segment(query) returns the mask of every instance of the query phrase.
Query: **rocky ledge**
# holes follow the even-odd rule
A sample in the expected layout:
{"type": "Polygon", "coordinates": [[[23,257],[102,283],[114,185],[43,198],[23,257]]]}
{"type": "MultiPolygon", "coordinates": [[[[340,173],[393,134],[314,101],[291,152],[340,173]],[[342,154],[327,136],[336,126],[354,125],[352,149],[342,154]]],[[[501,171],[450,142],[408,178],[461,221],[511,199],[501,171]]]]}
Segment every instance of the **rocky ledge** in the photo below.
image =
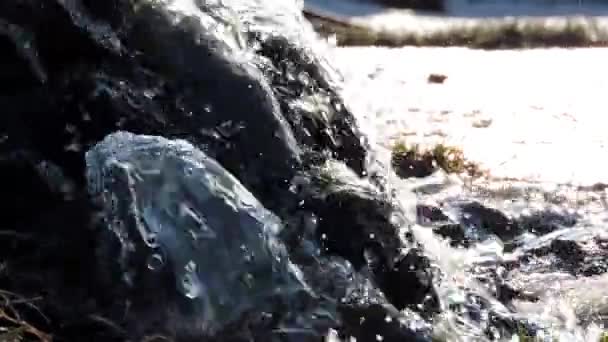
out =
{"type": "Polygon", "coordinates": [[[36,300],[7,300],[0,310],[0,326],[18,329],[23,336],[56,341],[210,340],[229,341],[318,341],[330,331],[362,340],[406,341],[427,340],[427,334],[404,325],[404,313],[431,318],[439,306],[433,287],[433,269],[407,230],[407,223],[372,170],[373,158],[355,119],[338,96],[335,75],[314,47],[312,31],[294,1],[234,1],[229,8],[204,2],[180,9],[178,2],[131,0],[25,0],[0,3],[0,104],[0,185],[4,197],[0,244],[0,288],[2,297],[36,300]]]}

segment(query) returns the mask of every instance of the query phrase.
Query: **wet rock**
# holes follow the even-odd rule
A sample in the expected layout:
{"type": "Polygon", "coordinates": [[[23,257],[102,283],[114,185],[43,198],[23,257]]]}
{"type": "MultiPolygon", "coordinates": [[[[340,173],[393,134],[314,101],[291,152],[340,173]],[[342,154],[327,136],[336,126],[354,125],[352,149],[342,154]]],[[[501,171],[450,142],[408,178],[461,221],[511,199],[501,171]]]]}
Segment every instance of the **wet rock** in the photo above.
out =
{"type": "Polygon", "coordinates": [[[315,212],[318,222],[315,228],[315,235],[320,244],[323,253],[329,255],[337,255],[349,261],[356,270],[368,269],[372,274],[374,280],[391,304],[400,309],[410,307],[431,314],[437,310],[436,294],[432,285],[433,277],[429,261],[417,247],[406,227],[406,221],[400,214],[399,209],[385,196],[371,188],[350,183],[342,185],[339,180],[332,180],[315,189],[313,194],[307,196],[303,208],[315,212]]]}
{"type": "MultiPolygon", "coordinates": [[[[382,291],[382,305],[415,306],[432,294],[426,262],[412,240],[400,237],[404,223],[391,221],[401,211],[390,204],[390,198],[370,184],[364,191],[357,186],[314,188],[302,198],[290,190],[295,176],[318,179],[313,170],[328,160],[338,159],[360,176],[367,172],[368,147],[352,115],[343,104],[332,72],[299,35],[310,31],[296,10],[290,20],[298,30],[280,26],[280,21],[259,21],[259,13],[278,11],[271,4],[244,1],[231,3],[238,22],[231,24],[223,10],[205,2],[196,3],[197,9],[188,14],[167,9],[163,3],[130,0],[92,1],[88,0],[0,2],[0,104],[4,110],[0,123],[0,183],[8,201],[3,228],[16,234],[0,236],[1,252],[10,273],[0,275],[0,288],[45,297],[41,308],[51,320],[35,320],[64,340],[123,340],[162,333],[180,340],[196,340],[209,333],[235,340],[273,341],[308,319],[302,331],[322,331],[329,326],[349,330],[349,320],[334,317],[323,301],[309,290],[299,290],[292,301],[279,294],[261,305],[251,295],[274,289],[292,289],[282,283],[304,284],[279,243],[242,230],[234,236],[216,226],[249,227],[263,233],[281,218],[287,225],[305,210],[320,220],[316,238],[299,240],[328,249],[320,256],[309,252],[310,263],[301,268],[316,289],[335,303],[358,287],[382,291]],[[119,130],[180,140],[221,165],[230,176],[213,185],[191,183],[183,166],[193,161],[187,158],[138,158],[155,145],[144,143],[136,152],[126,140],[121,147],[110,144],[119,130]],[[240,238],[255,248],[262,284],[239,278],[242,260],[225,256],[240,252],[240,238]],[[198,237],[223,241],[204,249],[207,257],[190,264],[185,255],[196,254],[185,241],[188,232],[172,229],[153,231],[161,226],[178,225],[192,228],[198,237]],[[238,38],[216,29],[214,25],[246,25],[245,44],[238,38]],[[223,219],[205,223],[194,209],[220,211],[223,219]],[[87,193],[87,151],[93,194],[103,197],[99,203],[87,193]],[[217,189],[211,195],[204,199],[202,189],[217,189]],[[205,305],[198,305],[204,292],[209,298],[205,305]],[[144,168],[143,175],[133,171],[134,166],[144,168]],[[167,185],[179,183],[179,192],[167,185]],[[301,200],[311,208],[299,208],[301,200]],[[259,218],[251,213],[270,213],[259,218]],[[189,202],[198,208],[180,206],[189,202]],[[204,283],[207,292],[198,291],[204,283]]],[[[352,304],[352,311],[368,309],[352,304]]],[[[219,213],[204,212],[212,218],[219,213]]]]}
{"type": "Polygon", "coordinates": [[[472,240],[467,236],[466,229],[463,225],[457,224],[445,224],[433,229],[435,233],[442,237],[450,240],[450,245],[454,247],[461,246],[466,248],[470,247],[472,240]]]}
{"type": "Polygon", "coordinates": [[[579,277],[591,277],[605,273],[608,268],[606,261],[606,256],[608,252],[605,242],[591,231],[587,231],[583,229],[579,229],[578,236],[567,236],[569,232],[564,230],[564,235],[556,235],[549,239],[540,236],[537,241],[531,241],[515,251],[519,257],[514,259],[508,267],[510,273],[527,275],[536,273],[541,274],[548,274],[557,273],[579,277]]]}
{"type": "Polygon", "coordinates": [[[308,52],[283,37],[272,37],[261,41],[261,48],[257,51],[260,55],[270,60],[276,69],[267,72],[275,95],[280,99],[281,107],[293,129],[297,140],[315,151],[329,150],[336,159],[343,161],[360,175],[364,174],[366,170],[365,160],[367,143],[359,130],[354,116],[349,112],[331,84],[322,65],[308,52]],[[314,101],[318,107],[312,107],[305,105],[303,99],[309,99],[314,101]]]}
{"type": "Polygon", "coordinates": [[[100,237],[95,224],[95,209],[86,199],[86,194],[71,190],[68,197],[62,188],[72,189],[69,179],[56,178],[42,168],[47,163],[31,152],[23,152],[12,155],[3,155],[0,159],[0,185],[11,198],[3,207],[3,225],[0,237],[0,258],[3,266],[0,272],[0,289],[18,294],[40,296],[35,308],[17,308],[21,318],[44,332],[50,332],[59,340],[115,340],[124,337],[122,332],[94,320],[94,315],[109,313],[114,305],[120,306],[110,289],[99,291],[102,272],[98,272],[98,259],[94,253],[100,237]]]}
{"type": "Polygon", "coordinates": [[[418,342],[431,341],[431,337],[425,336],[410,329],[400,322],[400,316],[396,310],[388,308],[379,304],[371,303],[367,305],[358,305],[353,308],[346,305],[343,306],[343,315],[348,327],[342,334],[353,337],[358,341],[389,341],[393,342],[406,341],[418,342]]]}
{"type": "MultiPolygon", "coordinates": [[[[125,282],[139,292],[166,293],[167,298],[153,307],[145,305],[146,311],[159,315],[158,319],[180,320],[182,325],[200,326],[206,334],[213,335],[229,324],[234,323],[247,311],[272,312],[274,308],[267,306],[274,296],[292,296],[306,287],[297,277],[282,244],[278,239],[281,225],[278,219],[264,208],[239,182],[216,162],[184,141],[170,141],[163,138],[119,132],[109,136],[87,153],[87,171],[90,193],[101,200],[107,225],[120,243],[119,262],[125,282]],[[157,278],[156,271],[173,280],[175,284],[165,289],[166,283],[158,282],[158,289],[152,279],[157,278]],[[167,317],[167,308],[173,308],[172,317],[167,317]]],[[[136,295],[130,299],[135,309],[141,305],[136,295]]],[[[287,306],[286,312],[298,312],[294,308],[287,306]]],[[[171,322],[167,326],[175,326],[178,322],[171,322]]],[[[181,336],[177,330],[174,335],[181,336]]]]}
{"type": "Polygon", "coordinates": [[[578,221],[578,217],[575,215],[561,213],[549,210],[544,210],[531,214],[532,215],[521,216],[516,219],[519,225],[525,230],[535,234],[542,235],[547,234],[564,227],[573,227],[578,221]]]}
{"type": "Polygon", "coordinates": [[[579,273],[584,264],[588,253],[577,241],[564,239],[558,237],[538,247],[530,250],[519,259],[524,263],[520,267],[525,270],[528,263],[531,267],[541,271],[543,266],[547,268],[548,264],[554,270],[561,270],[570,273],[579,273]]]}
{"type": "Polygon", "coordinates": [[[432,265],[420,249],[412,248],[402,257],[395,262],[391,269],[381,268],[376,276],[380,287],[386,295],[389,302],[401,310],[406,307],[415,308],[428,317],[438,312],[439,304],[437,295],[433,287],[434,278],[432,272],[432,265]]]}
{"type": "Polygon", "coordinates": [[[561,259],[569,263],[575,264],[576,263],[584,258],[583,252],[579,246],[575,241],[567,240],[556,239],[552,240],[549,246],[549,251],[561,259]]]}
{"type": "Polygon", "coordinates": [[[519,227],[516,222],[497,209],[487,207],[477,202],[470,202],[462,205],[460,208],[462,212],[461,217],[461,223],[468,226],[471,225],[477,229],[489,233],[494,234],[504,241],[508,241],[514,238],[521,232],[519,227]]]}
{"type": "Polygon", "coordinates": [[[431,227],[436,234],[444,238],[449,239],[451,246],[456,247],[460,246],[463,247],[468,248],[472,239],[467,233],[466,228],[464,225],[452,221],[441,208],[433,205],[418,204],[416,208],[417,216],[417,223],[421,225],[431,227]]]}
{"type": "Polygon", "coordinates": [[[41,213],[52,209],[55,203],[62,200],[61,194],[53,191],[48,182],[39,172],[36,166],[38,162],[34,156],[24,151],[15,151],[14,153],[3,155],[0,159],[0,185],[5,193],[14,194],[3,208],[3,224],[11,228],[35,219],[29,215],[33,211],[41,213]],[[28,179],[28,183],[16,182],[20,179],[28,179]],[[37,196],[31,197],[32,193],[37,193],[37,196]]]}
{"type": "Polygon", "coordinates": [[[391,162],[394,169],[397,175],[402,178],[421,178],[429,176],[434,173],[437,169],[433,155],[429,153],[426,153],[421,155],[415,150],[408,150],[403,153],[399,152],[393,154],[391,162]]]}
{"type": "Polygon", "coordinates": [[[418,224],[422,224],[423,225],[427,224],[444,223],[450,220],[448,216],[443,212],[441,208],[436,206],[423,204],[417,204],[416,206],[417,220],[418,224]]]}
{"type": "Polygon", "coordinates": [[[482,241],[494,234],[498,237],[511,248],[510,242],[521,233],[521,228],[517,221],[508,217],[498,209],[490,208],[478,202],[472,201],[460,201],[462,200],[453,201],[449,200],[441,207],[422,205],[417,205],[417,213],[419,224],[427,225],[433,228],[436,234],[449,239],[452,246],[456,246],[469,247],[471,244],[482,241]],[[451,218],[445,213],[450,212],[454,218],[451,218]]]}
{"type": "MultiPolygon", "coordinates": [[[[304,47],[279,38],[254,38],[264,42],[258,56],[267,62],[255,58],[248,60],[245,53],[236,53],[222,35],[206,29],[194,17],[180,17],[159,6],[139,4],[136,12],[130,0],[116,1],[104,7],[74,0],[68,4],[52,1],[42,6],[35,0],[19,6],[4,3],[0,16],[12,29],[4,29],[2,44],[8,47],[6,70],[29,86],[0,99],[4,107],[12,109],[2,119],[12,126],[11,135],[30,140],[57,164],[82,183],[83,155],[85,150],[114,130],[124,129],[143,134],[160,134],[187,139],[214,157],[268,205],[277,191],[285,190],[289,180],[301,165],[302,148],[311,149],[322,155],[327,152],[345,161],[361,174],[364,170],[366,150],[353,117],[342,104],[324,67],[308,56],[312,53],[304,47]],[[330,103],[327,114],[306,115],[289,108],[304,94],[321,96],[330,103]],[[285,78],[294,73],[298,81],[286,82],[285,78]],[[256,141],[255,152],[247,146],[256,141]]],[[[208,5],[201,4],[201,16],[207,15],[208,5]]]]}

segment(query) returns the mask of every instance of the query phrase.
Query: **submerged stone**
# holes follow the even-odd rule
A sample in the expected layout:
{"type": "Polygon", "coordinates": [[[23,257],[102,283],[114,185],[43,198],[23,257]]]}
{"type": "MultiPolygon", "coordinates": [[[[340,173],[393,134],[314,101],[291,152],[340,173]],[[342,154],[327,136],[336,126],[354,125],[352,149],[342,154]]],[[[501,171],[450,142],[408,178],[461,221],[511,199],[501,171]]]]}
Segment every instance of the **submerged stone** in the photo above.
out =
{"type": "Polygon", "coordinates": [[[173,277],[176,301],[180,310],[193,310],[194,316],[210,334],[239,319],[244,312],[270,310],[271,297],[284,296],[306,287],[298,278],[295,266],[291,264],[277,235],[281,227],[280,221],[262,206],[253,195],[213,159],[183,140],[169,140],[161,137],[137,135],[125,132],[118,132],[108,136],[86,154],[89,189],[92,196],[101,198],[106,223],[120,242],[120,262],[124,278],[130,286],[137,288],[141,273],[155,272],[162,269],[173,277]]]}

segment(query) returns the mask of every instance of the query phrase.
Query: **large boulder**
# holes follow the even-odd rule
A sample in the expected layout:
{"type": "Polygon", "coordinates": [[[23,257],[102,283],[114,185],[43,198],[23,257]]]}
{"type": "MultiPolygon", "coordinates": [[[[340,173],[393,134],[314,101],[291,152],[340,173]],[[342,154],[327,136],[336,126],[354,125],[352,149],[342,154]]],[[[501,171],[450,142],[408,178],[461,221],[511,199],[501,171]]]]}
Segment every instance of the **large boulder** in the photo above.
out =
{"type": "Polygon", "coordinates": [[[431,264],[414,240],[402,211],[389,196],[367,182],[362,182],[352,171],[331,163],[313,174],[312,181],[305,189],[301,207],[316,214],[315,238],[326,255],[337,255],[349,261],[355,269],[369,271],[372,278],[391,304],[400,309],[416,307],[426,313],[436,312],[438,303],[432,282],[433,277],[431,264]]]}
{"type": "MultiPolygon", "coordinates": [[[[395,308],[412,308],[433,294],[426,258],[416,250],[414,241],[400,237],[407,224],[390,221],[401,210],[390,205],[390,197],[368,179],[369,149],[355,119],[338,95],[339,80],[318,51],[312,29],[306,23],[296,2],[232,1],[229,8],[219,3],[196,1],[192,7],[180,7],[181,2],[130,0],[93,1],[85,0],[30,0],[0,3],[0,105],[0,185],[7,200],[2,228],[11,234],[0,234],[0,288],[43,298],[38,306],[47,316],[30,312],[25,316],[42,329],[49,330],[60,340],[94,341],[123,340],[162,333],[185,341],[215,334],[221,339],[270,341],[276,331],[285,331],[304,314],[316,317],[303,331],[322,332],[331,326],[347,335],[370,334],[351,326],[349,312],[377,317],[378,307],[395,314],[395,308]],[[226,238],[223,243],[207,244],[204,253],[189,249],[186,232],[154,235],[136,224],[142,215],[148,219],[148,231],[168,224],[184,229],[202,222],[202,216],[215,218],[210,232],[198,224],[196,234],[226,238]],[[231,275],[246,273],[238,259],[226,257],[242,252],[240,244],[265,256],[259,261],[264,280],[258,287],[240,284],[231,275]],[[348,169],[351,175],[334,177],[344,183],[365,183],[367,188],[314,185],[324,178],[314,170],[333,160],[348,169]],[[196,173],[199,182],[209,177],[230,183],[232,194],[219,192],[219,184],[190,182],[182,166],[189,164],[215,169],[196,173]],[[279,296],[268,302],[252,298],[271,289],[290,288],[296,283],[299,295],[292,301],[279,296]],[[132,169],[146,164],[163,176],[147,174],[140,179],[132,169]],[[154,160],[151,140],[172,158],[154,160]],[[174,206],[180,198],[193,204],[178,210],[188,215],[177,217],[174,206]],[[209,298],[202,310],[191,305],[202,302],[184,288],[209,298]],[[345,247],[338,241],[342,230],[353,236],[345,247]],[[191,265],[187,255],[196,255],[197,271],[183,271],[191,265]],[[307,180],[304,191],[293,191],[298,178],[307,180]],[[374,305],[357,305],[373,291],[374,305]],[[321,218],[318,228],[310,224],[304,217],[321,218]],[[191,157],[174,152],[187,145],[191,157]],[[352,298],[351,304],[335,307],[342,298],[352,298]],[[284,228],[264,237],[270,226],[284,228]],[[204,284],[208,291],[199,293],[195,284],[204,284]],[[281,316],[264,319],[266,310],[281,316]],[[231,207],[226,198],[243,200],[231,207]],[[155,244],[162,245],[165,251],[155,254],[155,244]],[[87,161],[89,180],[98,186],[87,188],[87,161]],[[404,297],[403,289],[412,287],[415,291],[404,297]],[[322,310],[336,311],[327,320],[322,310]],[[176,193],[167,184],[180,184],[176,193]],[[166,265],[158,273],[148,269],[166,265]],[[241,242],[237,248],[225,240],[241,242]],[[228,224],[235,230],[219,229],[228,224]]],[[[398,325],[404,334],[418,334],[398,325]]]]}
{"type": "MultiPolygon", "coordinates": [[[[131,296],[131,310],[142,310],[135,315],[145,324],[145,317],[151,316],[171,327],[189,327],[186,331],[192,335],[197,328],[204,334],[211,336],[237,321],[246,313],[273,313],[277,308],[273,307],[277,297],[289,306],[283,308],[294,315],[302,313],[289,302],[297,300],[299,290],[305,295],[307,291],[278,236],[282,226],[278,218],[266,209],[230,174],[215,161],[185,141],[171,141],[161,137],[139,136],[119,131],[107,137],[87,153],[87,173],[91,195],[100,200],[103,208],[104,221],[119,243],[118,249],[105,257],[117,256],[116,282],[124,278],[132,291],[149,293],[158,299],[152,304],[144,300],[145,295],[131,296]],[[163,278],[172,279],[172,285],[163,282],[163,278]]],[[[182,336],[184,331],[172,331],[171,336],[182,336]]]]}

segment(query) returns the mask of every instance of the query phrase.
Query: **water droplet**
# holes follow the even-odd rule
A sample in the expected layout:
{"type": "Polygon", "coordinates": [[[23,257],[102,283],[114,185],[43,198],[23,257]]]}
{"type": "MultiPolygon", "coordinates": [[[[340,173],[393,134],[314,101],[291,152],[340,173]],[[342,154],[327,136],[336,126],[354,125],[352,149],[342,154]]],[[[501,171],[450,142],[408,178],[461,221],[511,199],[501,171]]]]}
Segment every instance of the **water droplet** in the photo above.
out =
{"type": "Polygon", "coordinates": [[[156,233],[149,233],[144,237],[144,241],[148,247],[155,248],[157,248],[159,245],[157,235],[156,233]]]}
{"type": "Polygon", "coordinates": [[[130,286],[134,285],[133,284],[133,280],[134,276],[132,272],[131,271],[127,271],[123,273],[122,278],[125,283],[130,286]]]}
{"type": "Polygon", "coordinates": [[[245,273],[242,278],[243,283],[247,286],[247,287],[252,288],[254,284],[254,278],[252,274],[250,273],[245,273]]]}
{"type": "Polygon", "coordinates": [[[205,218],[196,212],[188,205],[184,203],[180,203],[179,214],[184,226],[188,225],[190,226],[194,225],[196,227],[189,230],[192,239],[196,241],[202,239],[212,239],[217,237],[216,233],[214,232],[208,224],[205,218]]]}
{"type": "Polygon", "coordinates": [[[119,203],[118,198],[115,194],[105,190],[104,193],[104,200],[105,200],[107,204],[109,201],[109,208],[110,212],[114,213],[118,212],[119,207],[119,203]]]}
{"type": "Polygon", "coordinates": [[[197,268],[197,266],[195,262],[191,260],[185,265],[184,270],[185,268],[186,272],[195,273],[197,268]]]}
{"type": "Polygon", "coordinates": [[[182,289],[184,292],[184,294],[187,298],[192,299],[198,298],[201,294],[201,285],[197,276],[195,273],[190,273],[190,272],[183,275],[181,279],[182,289]]]}
{"type": "Polygon", "coordinates": [[[253,252],[245,245],[241,245],[240,248],[243,253],[243,259],[247,262],[251,262],[253,261],[255,256],[253,252]]]}
{"type": "Polygon", "coordinates": [[[155,254],[150,255],[148,259],[147,265],[150,270],[155,271],[159,270],[160,269],[164,266],[164,259],[162,255],[158,253],[153,253],[155,254]]]}

